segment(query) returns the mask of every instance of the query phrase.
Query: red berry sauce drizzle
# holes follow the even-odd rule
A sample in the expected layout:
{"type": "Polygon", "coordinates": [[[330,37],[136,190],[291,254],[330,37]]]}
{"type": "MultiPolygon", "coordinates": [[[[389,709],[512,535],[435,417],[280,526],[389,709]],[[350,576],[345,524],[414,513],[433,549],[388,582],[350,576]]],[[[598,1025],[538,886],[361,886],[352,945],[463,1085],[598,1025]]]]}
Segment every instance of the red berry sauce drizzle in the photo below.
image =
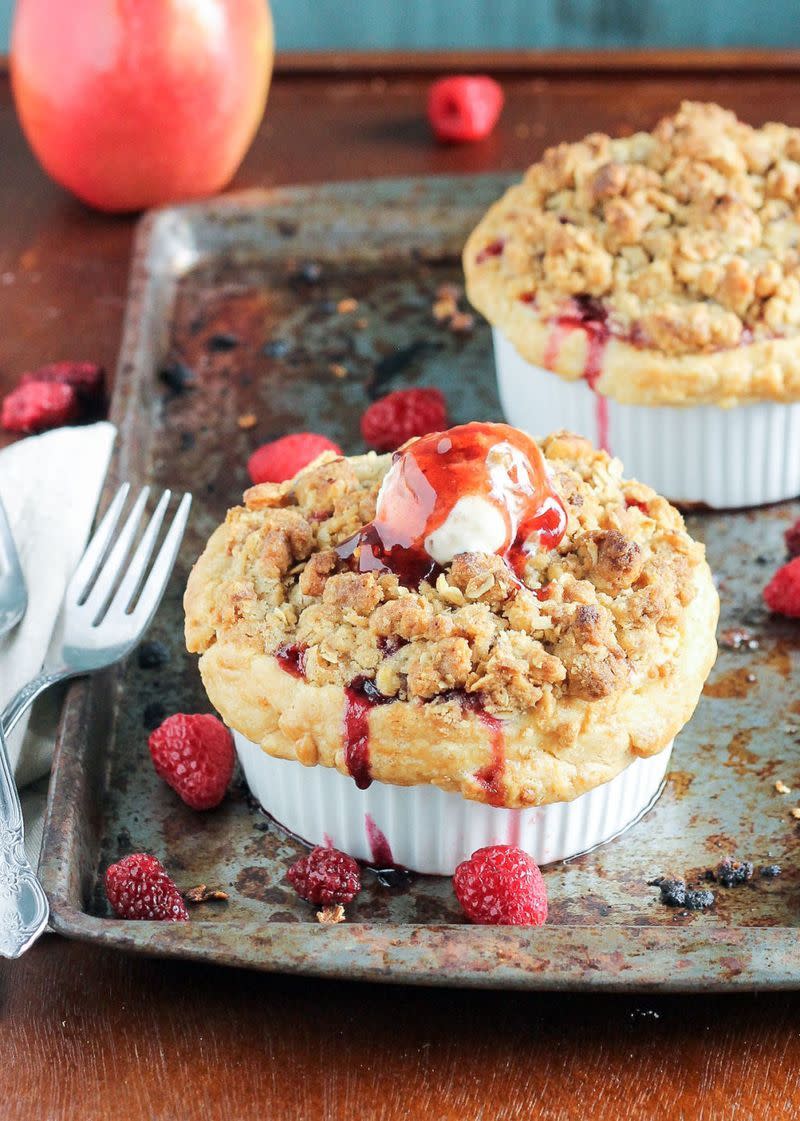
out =
{"type": "Polygon", "coordinates": [[[499,238],[485,245],[478,253],[475,258],[475,263],[479,265],[492,258],[500,256],[503,252],[504,248],[504,240],[499,238]]]}
{"type": "Polygon", "coordinates": [[[583,375],[589,386],[595,393],[595,409],[598,445],[610,453],[609,439],[608,398],[596,391],[596,386],[602,371],[602,362],[605,350],[611,334],[608,324],[608,314],[600,302],[590,296],[577,296],[572,301],[570,311],[553,320],[543,359],[544,366],[549,369],[554,368],[564,341],[573,330],[581,329],[586,335],[587,351],[583,375]]]}
{"type": "MultiPolygon", "coordinates": [[[[336,549],[339,556],[358,572],[393,572],[404,585],[416,588],[442,571],[426,549],[426,540],[446,521],[461,496],[481,496],[501,513],[507,530],[501,555],[519,582],[531,548],[555,549],[565,532],[567,519],[563,503],[552,487],[540,448],[529,436],[505,424],[473,423],[425,436],[396,454],[378,497],[375,519],[336,549]]],[[[359,789],[370,786],[369,716],[372,708],[395,700],[381,693],[371,678],[358,677],[345,689],[344,742],[346,766],[359,789]]],[[[473,712],[490,732],[492,758],[475,776],[493,805],[503,805],[502,778],[505,760],[502,722],[485,711],[478,695],[457,694],[463,710],[473,712]]],[[[286,645],[276,655],[285,671],[303,677],[305,649],[286,645]]]]}
{"type": "Polygon", "coordinates": [[[385,835],[377,825],[371,814],[367,813],[365,817],[365,831],[370,849],[372,862],[375,867],[382,868],[390,868],[396,866],[390,845],[385,835]]]}
{"type": "Polygon", "coordinates": [[[505,793],[503,779],[505,767],[505,742],[503,726],[501,721],[487,712],[477,694],[456,693],[463,711],[473,712],[490,733],[491,760],[473,776],[485,793],[488,803],[495,806],[503,806],[505,798],[505,793]]]}
{"type": "Polygon", "coordinates": [[[530,540],[535,538],[541,548],[549,551],[559,543],[566,529],[566,515],[562,502],[553,489],[538,444],[524,433],[505,424],[472,422],[441,433],[430,433],[394,455],[393,464],[379,495],[375,519],[336,549],[338,554],[358,572],[393,572],[405,586],[417,588],[423,579],[433,579],[441,570],[425,548],[425,540],[444,524],[460,497],[477,494],[496,507],[505,521],[507,533],[503,558],[518,577],[527,559],[530,540]],[[494,471],[486,457],[499,446],[508,447],[512,458],[494,471]]]}
{"type": "Polygon", "coordinates": [[[284,671],[298,678],[305,679],[305,662],[307,647],[303,644],[285,644],[278,647],[274,652],[274,656],[284,671]]]}
{"type": "Polygon", "coordinates": [[[395,698],[386,696],[380,692],[372,679],[358,676],[345,690],[344,739],[346,766],[359,789],[367,789],[372,781],[370,769],[369,738],[369,713],[376,706],[393,702],[395,698]]]}

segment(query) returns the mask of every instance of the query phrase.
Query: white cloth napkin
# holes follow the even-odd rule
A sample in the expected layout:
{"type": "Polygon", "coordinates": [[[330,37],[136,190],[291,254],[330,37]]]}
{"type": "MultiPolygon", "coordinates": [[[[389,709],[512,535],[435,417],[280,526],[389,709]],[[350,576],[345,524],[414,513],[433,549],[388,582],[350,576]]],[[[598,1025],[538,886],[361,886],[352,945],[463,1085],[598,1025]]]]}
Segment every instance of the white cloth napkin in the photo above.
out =
{"type": "MultiPolygon", "coordinates": [[[[37,674],[44,661],[67,584],[85,548],[108,466],[116,431],[109,422],[101,422],[90,426],[58,429],[17,442],[0,452],[0,495],[6,510],[28,588],[28,608],[22,622],[0,642],[0,705],[5,705],[21,686],[37,674]]],[[[22,798],[28,856],[35,868],[39,853],[47,787],[46,776],[50,767],[59,708],[57,692],[52,690],[35,705],[35,718],[21,721],[8,741],[11,762],[22,798]]]]}

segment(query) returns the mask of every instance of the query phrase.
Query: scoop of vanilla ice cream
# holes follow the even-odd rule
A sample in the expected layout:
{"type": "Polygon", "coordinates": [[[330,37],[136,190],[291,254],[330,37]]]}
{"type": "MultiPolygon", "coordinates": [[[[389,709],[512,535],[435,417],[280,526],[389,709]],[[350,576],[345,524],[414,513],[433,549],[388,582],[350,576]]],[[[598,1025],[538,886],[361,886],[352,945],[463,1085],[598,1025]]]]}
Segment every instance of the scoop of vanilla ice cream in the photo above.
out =
{"type": "Polygon", "coordinates": [[[507,528],[501,512],[489,501],[477,495],[465,495],[457,500],[444,522],[424,539],[424,548],[437,564],[445,566],[458,554],[466,552],[494,553],[500,551],[506,542],[507,528]]]}

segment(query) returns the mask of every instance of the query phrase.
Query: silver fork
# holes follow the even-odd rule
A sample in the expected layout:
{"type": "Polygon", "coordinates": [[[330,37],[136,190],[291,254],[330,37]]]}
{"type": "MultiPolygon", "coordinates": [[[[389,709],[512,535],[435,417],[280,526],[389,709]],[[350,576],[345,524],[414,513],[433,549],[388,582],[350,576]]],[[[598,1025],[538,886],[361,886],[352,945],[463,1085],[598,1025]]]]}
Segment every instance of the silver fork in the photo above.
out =
{"type": "MultiPolygon", "coordinates": [[[[48,904],[25,855],[22,816],[1,726],[0,728],[0,953],[15,956],[23,951],[43,928],[48,918],[48,904]]],[[[27,608],[27,589],[5,510],[0,501],[0,636],[5,635],[21,620],[27,608]]]]}
{"type": "Polygon", "coordinates": [[[24,616],[28,603],[26,584],[4,506],[0,500],[0,637],[8,633],[24,616]]]}
{"type": "MultiPolygon", "coordinates": [[[[149,626],[165,591],[188,520],[191,496],[185,493],[148,574],[148,567],[172,493],[164,491],[131,556],[150,490],[142,489],[120,531],[114,536],[130,489],[127,483],[119,489],[90,542],[66,590],[48,660],[41,674],[19,691],[0,715],[0,725],[7,736],[30,705],[49,685],[110,666],[128,654],[149,626]]],[[[29,920],[20,914],[16,922],[5,923],[0,909],[0,953],[13,957],[21,955],[43,929],[47,917],[29,920]],[[12,933],[3,942],[2,927],[8,926],[12,933]]],[[[6,759],[0,774],[0,806],[15,809],[21,823],[19,801],[6,759]]],[[[9,818],[4,812],[0,816],[0,856],[9,861],[6,826],[9,818]]],[[[13,843],[14,852],[19,855],[20,845],[13,843]]]]}

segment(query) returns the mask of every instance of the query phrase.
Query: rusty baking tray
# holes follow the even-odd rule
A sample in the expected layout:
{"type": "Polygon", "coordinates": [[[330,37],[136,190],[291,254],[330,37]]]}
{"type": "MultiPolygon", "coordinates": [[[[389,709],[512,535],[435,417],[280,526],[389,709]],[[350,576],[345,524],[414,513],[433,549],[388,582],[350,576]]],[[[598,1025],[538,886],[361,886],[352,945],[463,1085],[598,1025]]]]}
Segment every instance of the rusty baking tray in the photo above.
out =
{"type": "Polygon", "coordinates": [[[800,878],[795,796],[776,792],[776,781],[800,790],[800,688],[797,684],[799,626],[770,620],[761,608],[760,589],[783,555],[782,529],[798,514],[797,503],[730,515],[691,515],[691,531],[706,541],[723,600],[722,633],[746,627],[753,639],[730,633],[694,719],[677,741],[672,770],[660,800],[635,828],[598,850],[547,870],[551,918],[543,929],[479,928],[463,923],[446,878],[365,875],[365,888],[342,926],[321,926],[285,883],[284,871],[300,847],[252,805],[241,783],[217,812],[195,815],[155,777],[147,752],[147,729],[171,711],[207,709],[194,659],[183,653],[181,595],[189,568],[209,533],[246,486],[245,459],[256,444],[293,428],[322,429],[350,452],[362,450],[357,421],[369,397],[392,385],[436,384],[446,391],[455,421],[499,417],[487,326],[462,335],[436,324],[430,309],[439,285],[460,282],[459,249],[470,226],[506,183],[499,177],[375,182],[270,191],[155,212],[139,229],[113,411],[121,436],[110,487],[122,478],[193,490],[197,500],[190,531],[152,636],[170,648],[170,661],[160,668],[143,668],[135,656],[119,671],[73,687],[67,699],[56,752],[42,868],[56,929],[66,935],[130,950],[297,973],[399,982],[539,989],[682,990],[800,987],[800,878]],[[189,924],[125,923],[111,918],[99,886],[107,863],[135,849],[158,853],[184,889],[203,882],[227,890],[230,901],[196,906],[189,924]],[[782,867],[780,875],[725,889],[715,884],[716,905],[704,913],[668,908],[648,882],[669,872],[697,881],[726,856],[782,867]],[[185,370],[193,372],[194,387],[178,391],[185,370]]]}

